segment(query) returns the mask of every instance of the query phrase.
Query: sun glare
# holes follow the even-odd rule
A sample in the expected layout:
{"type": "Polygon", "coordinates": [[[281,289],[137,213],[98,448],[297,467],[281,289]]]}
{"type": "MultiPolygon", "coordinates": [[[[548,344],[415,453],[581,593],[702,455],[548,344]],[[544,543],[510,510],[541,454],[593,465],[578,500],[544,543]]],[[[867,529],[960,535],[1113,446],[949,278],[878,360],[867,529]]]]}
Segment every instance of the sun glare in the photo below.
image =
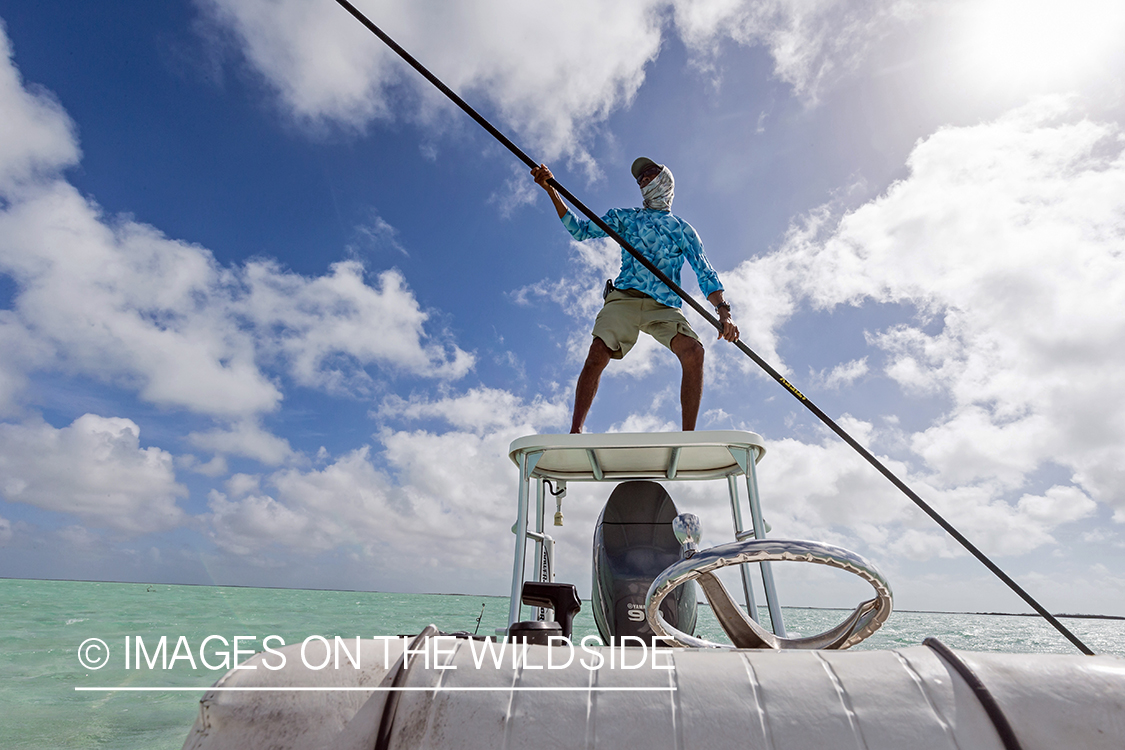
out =
{"type": "Polygon", "coordinates": [[[1097,77],[1121,77],[1122,52],[1125,47],[1125,2],[1121,0],[971,0],[961,6],[957,43],[949,50],[953,57],[949,62],[968,79],[988,87],[1036,91],[1081,87],[1097,77]]]}

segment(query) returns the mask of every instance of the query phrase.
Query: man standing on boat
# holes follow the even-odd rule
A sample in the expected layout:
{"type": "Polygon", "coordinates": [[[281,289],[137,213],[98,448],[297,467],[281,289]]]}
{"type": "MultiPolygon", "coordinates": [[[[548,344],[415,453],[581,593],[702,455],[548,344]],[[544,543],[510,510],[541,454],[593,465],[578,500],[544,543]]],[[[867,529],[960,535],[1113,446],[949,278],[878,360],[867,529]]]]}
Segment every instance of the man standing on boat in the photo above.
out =
{"type": "MultiPolygon", "coordinates": [[[[594,324],[590,349],[577,383],[571,433],[580,433],[597,391],[601,373],[612,359],[622,359],[635,343],[641,331],[650,334],[675,354],[682,365],[681,395],[682,430],[694,431],[700,405],[703,382],[704,347],[680,309],[681,299],[623,248],[621,274],[606,286],[605,303],[594,324]]],[[[716,309],[722,329],[718,337],[733,342],[739,340],[738,328],[733,324],[730,305],[725,300],[719,279],[705,256],[701,241],[692,226],[669,211],[674,195],[674,177],[669,169],[644,156],[635,160],[631,170],[644,198],[644,208],[612,209],[601,219],[678,285],[684,260],[692,266],[702,291],[716,309]]],[[[576,241],[608,236],[590,221],[581,220],[566,206],[558,192],[546,182],[554,176],[544,164],[530,171],[536,182],[548,193],[562,222],[576,241]]]]}

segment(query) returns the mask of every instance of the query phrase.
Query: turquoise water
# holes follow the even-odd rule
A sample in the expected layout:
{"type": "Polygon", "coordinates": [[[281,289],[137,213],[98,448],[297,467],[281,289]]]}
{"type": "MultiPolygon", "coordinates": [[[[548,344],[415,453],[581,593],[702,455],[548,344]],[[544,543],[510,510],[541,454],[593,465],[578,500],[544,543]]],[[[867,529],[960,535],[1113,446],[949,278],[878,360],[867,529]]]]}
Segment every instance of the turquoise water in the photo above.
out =
{"type": "MultiPolygon", "coordinates": [[[[507,599],[495,597],[374,593],[20,580],[0,580],[0,701],[5,716],[0,723],[0,748],[180,748],[193,722],[202,692],[226,670],[209,670],[199,662],[199,647],[207,636],[254,636],[257,640],[243,642],[243,649],[261,650],[260,639],[276,633],[288,644],[299,643],[309,635],[360,637],[416,633],[431,621],[445,631],[474,630],[484,604],[480,633],[490,633],[506,624],[507,599]],[[124,637],[142,636],[150,653],[161,636],[168,636],[168,656],[173,656],[178,637],[184,636],[197,664],[194,670],[186,658],[177,660],[169,670],[124,669],[124,637]],[[79,645],[89,638],[101,638],[111,651],[107,666],[95,671],[83,668],[78,659],[79,645]],[[198,686],[199,692],[140,693],[130,692],[75,692],[75,686],[198,686]]],[[[857,648],[888,648],[917,645],[927,636],[936,636],[955,650],[1075,653],[1075,649],[1040,618],[936,613],[895,612],[881,630],[857,648]]],[[[1063,622],[1097,653],[1125,655],[1125,620],[1068,619],[1063,622]]],[[[812,635],[838,623],[846,613],[836,610],[785,608],[784,613],[789,632],[812,635]]],[[[699,636],[724,640],[709,610],[701,607],[699,636]]],[[[588,602],[575,621],[575,636],[596,633],[588,602]]],[[[220,662],[220,642],[206,650],[213,664],[220,662]]]]}

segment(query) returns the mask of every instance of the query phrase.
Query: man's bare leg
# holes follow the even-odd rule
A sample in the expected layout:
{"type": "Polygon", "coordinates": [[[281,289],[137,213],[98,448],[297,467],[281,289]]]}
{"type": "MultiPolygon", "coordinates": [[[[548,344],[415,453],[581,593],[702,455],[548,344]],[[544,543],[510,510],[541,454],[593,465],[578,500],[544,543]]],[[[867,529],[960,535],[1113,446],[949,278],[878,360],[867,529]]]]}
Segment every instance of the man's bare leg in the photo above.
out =
{"type": "Polygon", "coordinates": [[[700,406],[703,383],[705,349],[696,339],[677,333],[670,342],[670,348],[680,361],[682,368],[681,393],[682,425],[683,431],[694,431],[700,406]]]}
{"type": "Polygon", "coordinates": [[[610,361],[612,352],[606,344],[599,337],[594,337],[590,347],[586,361],[577,382],[571,430],[571,434],[581,433],[583,425],[598,389],[601,374],[610,361]]]}

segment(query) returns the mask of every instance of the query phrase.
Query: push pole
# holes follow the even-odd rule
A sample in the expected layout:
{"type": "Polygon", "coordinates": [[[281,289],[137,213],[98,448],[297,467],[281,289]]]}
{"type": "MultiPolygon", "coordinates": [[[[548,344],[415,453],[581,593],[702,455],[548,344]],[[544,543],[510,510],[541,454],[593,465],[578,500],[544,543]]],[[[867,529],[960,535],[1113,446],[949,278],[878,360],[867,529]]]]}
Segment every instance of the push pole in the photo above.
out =
{"type": "MultiPolygon", "coordinates": [[[[863,446],[743,342],[732,342],[772,378],[784,387],[809,410],[901,491],[1084,654],[1094,655],[1093,651],[1027,592],[863,446]]],[[[530,169],[536,168],[538,164],[356,8],[347,0],[335,0],[339,4],[504,146],[530,169]]],[[[721,333],[723,328],[716,317],[707,310],[552,177],[548,182],[563,197],[625,250],[721,333]]]]}

